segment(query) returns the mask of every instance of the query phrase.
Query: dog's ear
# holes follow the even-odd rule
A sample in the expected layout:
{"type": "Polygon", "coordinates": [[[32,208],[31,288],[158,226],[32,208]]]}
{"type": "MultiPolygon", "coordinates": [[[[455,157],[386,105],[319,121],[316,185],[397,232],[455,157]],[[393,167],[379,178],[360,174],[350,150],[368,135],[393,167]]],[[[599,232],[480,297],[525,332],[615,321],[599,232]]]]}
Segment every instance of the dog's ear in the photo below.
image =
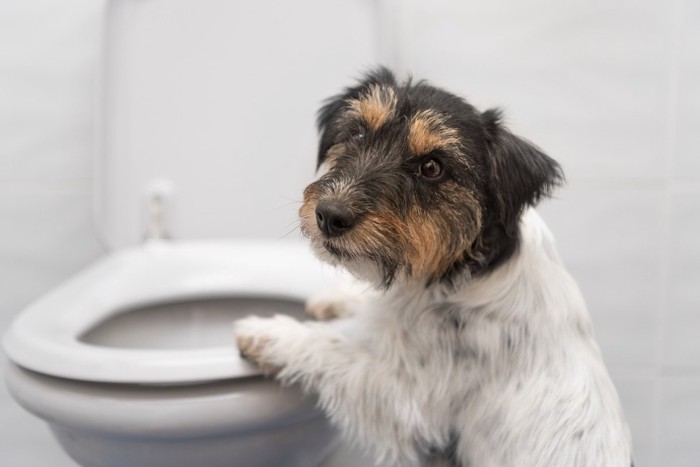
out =
{"type": "Polygon", "coordinates": [[[343,93],[333,96],[325,101],[318,113],[317,120],[317,125],[320,136],[317,163],[317,167],[321,165],[325,159],[327,151],[334,145],[339,142],[338,140],[340,133],[337,127],[337,122],[339,118],[348,105],[348,100],[358,98],[373,85],[395,85],[396,81],[392,72],[384,67],[379,67],[364,75],[357,85],[346,89],[343,93]]]}
{"type": "Polygon", "coordinates": [[[482,113],[482,119],[487,136],[491,168],[491,182],[498,206],[500,218],[509,234],[514,234],[517,230],[520,215],[525,207],[535,205],[542,197],[549,196],[552,190],[564,181],[563,172],[559,164],[531,143],[511,133],[501,124],[501,112],[495,108],[482,113]]]}
{"type": "Polygon", "coordinates": [[[334,96],[326,100],[324,104],[319,110],[317,118],[317,125],[319,133],[319,142],[317,160],[317,169],[325,161],[327,151],[338,142],[339,133],[336,122],[342,111],[346,106],[346,101],[350,96],[349,89],[348,92],[334,96]]]}

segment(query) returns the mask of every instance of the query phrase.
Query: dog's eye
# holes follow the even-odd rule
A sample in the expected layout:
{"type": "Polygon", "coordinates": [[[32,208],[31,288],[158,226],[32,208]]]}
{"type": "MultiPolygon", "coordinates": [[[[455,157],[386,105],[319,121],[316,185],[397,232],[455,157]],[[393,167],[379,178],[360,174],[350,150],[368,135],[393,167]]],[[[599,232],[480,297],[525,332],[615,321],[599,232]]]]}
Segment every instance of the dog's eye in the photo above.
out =
{"type": "Polygon", "coordinates": [[[430,179],[437,179],[442,175],[443,171],[442,167],[439,161],[435,159],[429,159],[421,164],[419,168],[420,174],[424,177],[430,179]]]}
{"type": "Polygon", "coordinates": [[[361,142],[365,140],[366,135],[364,130],[359,130],[355,132],[351,135],[352,139],[357,142],[361,142]]]}

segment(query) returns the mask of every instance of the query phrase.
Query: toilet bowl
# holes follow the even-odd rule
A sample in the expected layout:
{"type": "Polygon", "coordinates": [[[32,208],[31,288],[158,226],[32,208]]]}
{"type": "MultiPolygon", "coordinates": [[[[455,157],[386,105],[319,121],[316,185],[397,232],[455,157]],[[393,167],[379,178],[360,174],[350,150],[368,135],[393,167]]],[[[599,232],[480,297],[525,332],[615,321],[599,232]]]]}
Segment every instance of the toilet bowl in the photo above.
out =
{"type": "Polygon", "coordinates": [[[82,466],[176,467],[181,466],[270,466],[307,467],[319,464],[334,447],[335,433],[310,397],[303,396],[297,387],[283,387],[261,375],[259,369],[240,357],[233,338],[233,320],[251,314],[285,313],[302,318],[304,301],[311,293],[338,279],[335,272],[318,263],[302,245],[268,241],[157,242],[115,251],[29,307],[19,315],[4,337],[4,349],[9,359],[5,374],[10,393],[27,410],[46,421],[66,452],[82,466]]]}
{"type": "Polygon", "coordinates": [[[317,144],[312,118],[320,101],[337,90],[337,84],[376,59],[374,24],[376,9],[372,2],[351,2],[343,6],[344,21],[337,22],[337,11],[324,0],[299,0],[293,3],[246,2],[173,0],[165,2],[129,2],[112,0],[105,2],[102,35],[92,168],[91,232],[109,254],[21,312],[4,337],[6,383],[19,404],[47,422],[67,453],[83,466],[312,467],[333,448],[335,434],[310,398],[303,397],[296,387],[281,387],[239,356],[231,323],[244,315],[283,312],[298,316],[307,297],[336,278],[311,256],[306,245],[279,241],[218,241],[201,239],[281,238],[298,219],[298,200],[313,174],[317,144]]]}

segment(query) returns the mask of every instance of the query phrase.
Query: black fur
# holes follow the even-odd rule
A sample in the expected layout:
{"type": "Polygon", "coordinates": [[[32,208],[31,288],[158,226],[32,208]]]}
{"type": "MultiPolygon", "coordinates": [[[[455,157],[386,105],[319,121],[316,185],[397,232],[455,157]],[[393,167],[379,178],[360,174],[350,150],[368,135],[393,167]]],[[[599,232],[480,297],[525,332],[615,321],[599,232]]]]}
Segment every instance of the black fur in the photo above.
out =
{"type": "Polygon", "coordinates": [[[501,220],[510,234],[517,226],[517,222],[524,207],[536,204],[543,196],[548,196],[554,187],[563,181],[563,174],[559,165],[552,159],[531,143],[505,130],[501,124],[501,112],[495,109],[490,109],[482,114],[488,137],[492,168],[492,186],[498,188],[496,194],[501,220]]]}
{"type": "MultiPolygon", "coordinates": [[[[526,207],[535,204],[563,180],[563,174],[559,165],[538,148],[507,130],[501,122],[500,112],[492,109],[481,113],[464,100],[424,81],[399,83],[391,72],[383,67],[370,73],[357,85],[326,101],[318,115],[319,141],[318,166],[323,163],[330,149],[338,144],[343,145],[345,153],[336,161],[332,171],[316,183],[316,189],[326,194],[338,177],[354,181],[352,196],[344,200],[358,218],[378,209],[391,210],[403,219],[414,205],[427,212],[440,214],[446,221],[443,241],[451,248],[459,248],[461,253],[450,267],[427,280],[451,282],[468,270],[472,276],[491,271],[511,256],[517,248],[519,218],[526,207]],[[438,160],[444,166],[444,177],[434,181],[416,176],[422,159],[411,154],[407,146],[408,123],[413,115],[422,110],[431,110],[444,118],[446,125],[458,131],[460,142],[458,151],[436,151],[427,156],[438,160]],[[344,117],[349,108],[349,100],[358,98],[367,93],[372,85],[390,86],[397,96],[396,112],[393,118],[376,131],[370,131],[344,117]],[[468,193],[476,197],[482,222],[477,236],[470,245],[463,244],[466,229],[472,227],[474,214],[462,200],[468,200],[468,193]]],[[[407,267],[396,245],[387,245],[385,249],[366,253],[385,270],[385,286],[390,285],[400,268],[407,267]]]]}

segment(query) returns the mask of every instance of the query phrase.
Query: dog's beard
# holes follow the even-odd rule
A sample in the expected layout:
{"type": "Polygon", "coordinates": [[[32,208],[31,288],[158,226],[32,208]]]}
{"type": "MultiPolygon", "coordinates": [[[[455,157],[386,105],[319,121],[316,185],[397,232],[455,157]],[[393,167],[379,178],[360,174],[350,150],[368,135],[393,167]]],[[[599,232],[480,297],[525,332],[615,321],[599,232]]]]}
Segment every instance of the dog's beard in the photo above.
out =
{"type": "Polygon", "coordinates": [[[395,260],[392,260],[380,251],[368,251],[368,249],[350,245],[344,240],[325,239],[318,236],[310,238],[312,250],[320,260],[336,267],[340,267],[346,270],[360,281],[367,282],[378,288],[385,288],[393,284],[397,276],[398,267],[395,260]]]}
{"type": "Polygon", "coordinates": [[[323,240],[323,248],[332,256],[342,263],[343,260],[347,261],[352,259],[358,255],[352,254],[344,248],[329,240],[323,240]]]}

